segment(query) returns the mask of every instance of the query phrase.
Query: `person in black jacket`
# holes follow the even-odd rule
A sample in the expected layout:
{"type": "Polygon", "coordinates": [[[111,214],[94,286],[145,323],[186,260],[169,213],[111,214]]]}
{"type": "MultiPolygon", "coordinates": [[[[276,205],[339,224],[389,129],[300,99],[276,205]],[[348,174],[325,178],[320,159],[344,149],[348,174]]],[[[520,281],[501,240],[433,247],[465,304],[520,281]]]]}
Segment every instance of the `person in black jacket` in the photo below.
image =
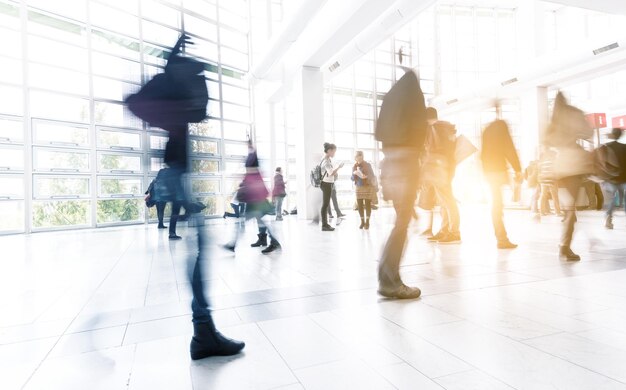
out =
{"type": "Polygon", "coordinates": [[[511,166],[515,173],[515,178],[518,182],[522,177],[520,161],[509,132],[509,128],[504,120],[496,120],[487,126],[483,132],[482,137],[482,148],[481,157],[484,174],[490,186],[492,203],[492,220],[497,242],[498,249],[512,249],[518,246],[510,242],[503,221],[503,202],[501,189],[503,185],[509,182],[507,161],[511,166]]]}
{"type": "MultiPolygon", "coordinates": [[[[204,75],[205,64],[187,56],[182,55],[181,50],[190,38],[183,34],[170,53],[164,72],[157,75],[142,87],[140,91],[126,98],[125,102],[133,113],[152,126],[161,127],[170,134],[165,153],[165,161],[169,167],[164,179],[168,191],[175,205],[174,210],[184,206],[193,218],[197,229],[197,257],[190,253],[187,264],[188,278],[192,292],[191,308],[192,312],[193,334],[190,344],[191,359],[195,360],[215,356],[228,356],[238,354],[245,346],[244,342],[230,339],[222,335],[216,328],[204,289],[207,279],[203,276],[208,236],[204,230],[204,216],[200,214],[201,208],[190,200],[183,186],[184,177],[188,169],[188,124],[202,121],[207,117],[206,108],[209,100],[204,75]]],[[[173,215],[170,227],[175,224],[177,217],[173,215]]]]}
{"type": "Polygon", "coordinates": [[[626,145],[618,142],[624,132],[619,128],[613,128],[611,135],[613,141],[606,144],[614,154],[617,159],[619,167],[619,176],[605,182],[605,188],[607,192],[607,197],[608,205],[606,213],[606,218],[605,227],[608,229],[613,229],[613,212],[615,208],[615,198],[617,193],[621,197],[626,189],[626,145]]]}

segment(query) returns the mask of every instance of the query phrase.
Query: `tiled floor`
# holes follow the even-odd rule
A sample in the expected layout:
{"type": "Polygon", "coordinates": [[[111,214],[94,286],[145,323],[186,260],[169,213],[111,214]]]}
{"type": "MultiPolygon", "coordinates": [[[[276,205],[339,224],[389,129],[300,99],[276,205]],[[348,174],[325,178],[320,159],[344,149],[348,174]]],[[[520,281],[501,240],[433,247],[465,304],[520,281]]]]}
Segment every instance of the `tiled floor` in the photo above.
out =
{"type": "Polygon", "coordinates": [[[425,296],[415,301],[387,301],[376,296],[377,260],[393,219],[389,211],[377,212],[370,232],[359,231],[353,215],[333,233],[321,233],[317,227],[290,217],[275,225],[285,247],[281,255],[264,256],[247,245],[254,239],[255,225],[248,225],[246,237],[233,257],[218,246],[230,238],[233,224],[220,220],[209,226],[212,237],[209,283],[216,321],[225,334],[246,341],[247,347],[241,356],[190,362],[188,344],[191,332],[188,284],[186,280],[186,255],[194,250],[191,238],[172,243],[153,225],[0,237],[0,389],[212,389],[225,390],[250,389],[417,389],[478,390],[529,389],[598,390],[626,388],[626,218],[618,214],[615,231],[604,231],[600,212],[582,212],[574,248],[584,257],[580,263],[563,263],[555,255],[560,222],[553,216],[536,225],[522,211],[507,211],[511,239],[521,244],[515,251],[496,251],[485,207],[469,213],[465,207],[462,230],[464,243],[453,247],[428,244],[415,233],[420,229],[415,225],[402,270],[405,281],[421,287],[425,296]]]}

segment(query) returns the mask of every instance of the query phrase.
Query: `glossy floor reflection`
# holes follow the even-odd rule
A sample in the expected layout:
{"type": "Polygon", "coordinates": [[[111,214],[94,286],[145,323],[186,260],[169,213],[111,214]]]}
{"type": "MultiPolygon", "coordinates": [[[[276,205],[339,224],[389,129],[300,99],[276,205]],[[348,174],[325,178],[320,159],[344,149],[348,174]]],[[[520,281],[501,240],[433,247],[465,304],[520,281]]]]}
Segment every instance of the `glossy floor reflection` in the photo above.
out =
{"type": "Polygon", "coordinates": [[[423,289],[424,296],[418,301],[387,301],[376,296],[376,262],[393,219],[388,209],[375,213],[371,231],[361,231],[353,214],[333,233],[321,233],[317,227],[290,217],[275,225],[284,247],[282,254],[265,256],[247,245],[255,239],[255,225],[248,225],[246,236],[234,256],[219,247],[230,238],[233,224],[219,220],[209,226],[212,236],[209,280],[216,321],[225,334],[247,341],[247,348],[241,356],[191,362],[187,353],[190,331],[189,287],[185,278],[185,255],[194,248],[185,228],[179,229],[185,240],[171,243],[155,225],[0,237],[0,388],[5,389],[294,389],[480,389],[626,389],[626,218],[621,214],[615,218],[616,230],[604,231],[600,212],[582,212],[574,247],[584,258],[580,263],[563,263],[555,256],[560,223],[556,217],[547,218],[540,224],[533,224],[525,211],[507,211],[511,239],[521,245],[516,251],[497,251],[485,208],[463,214],[463,244],[442,247],[419,238],[416,224],[401,273],[406,281],[423,289]]]}

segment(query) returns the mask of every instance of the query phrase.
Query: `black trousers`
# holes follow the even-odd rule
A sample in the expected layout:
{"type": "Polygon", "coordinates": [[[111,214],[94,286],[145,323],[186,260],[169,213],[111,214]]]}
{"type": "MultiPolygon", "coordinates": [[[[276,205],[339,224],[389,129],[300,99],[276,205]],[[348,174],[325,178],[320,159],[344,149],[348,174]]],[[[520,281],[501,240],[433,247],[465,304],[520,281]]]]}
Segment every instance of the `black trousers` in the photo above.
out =
{"type": "Polygon", "coordinates": [[[158,224],[159,226],[163,226],[164,222],[164,213],[166,205],[166,202],[157,202],[156,205],[157,216],[158,220],[158,224]]]}
{"type": "Polygon", "coordinates": [[[359,214],[362,220],[365,216],[368,220],[369,219],[371,215],[371,199],[357,199],[357,203],[359,214]]]}
{"type": "Polygon", "coordinates": [[[328,214],[332,192],[334,184],[332,183],[322,182],[320,186],[323,194],[321,212],[322,226],[328,226],[328,214]]]}

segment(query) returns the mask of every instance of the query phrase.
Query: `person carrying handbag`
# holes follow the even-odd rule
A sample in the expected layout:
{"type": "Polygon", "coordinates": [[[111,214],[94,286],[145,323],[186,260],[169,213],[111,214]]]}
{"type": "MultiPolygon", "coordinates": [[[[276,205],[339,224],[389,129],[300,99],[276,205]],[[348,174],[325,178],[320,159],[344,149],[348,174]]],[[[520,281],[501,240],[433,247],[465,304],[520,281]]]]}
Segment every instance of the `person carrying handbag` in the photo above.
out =
{"type": "Polygon", "coordinates": [[[352,170],[352,180],[355,185],[355,191],[358,210],[361,219],[361,223],[358,229],[363,229],[368,230],[370,226],[370,220],[372,208],[372,204],[375,198],[377,198],[376,194],[378,189],[375,175],[370,163],[366,162],[362,151],[357,151],[355,157],[355,163],[352,170]]]}

